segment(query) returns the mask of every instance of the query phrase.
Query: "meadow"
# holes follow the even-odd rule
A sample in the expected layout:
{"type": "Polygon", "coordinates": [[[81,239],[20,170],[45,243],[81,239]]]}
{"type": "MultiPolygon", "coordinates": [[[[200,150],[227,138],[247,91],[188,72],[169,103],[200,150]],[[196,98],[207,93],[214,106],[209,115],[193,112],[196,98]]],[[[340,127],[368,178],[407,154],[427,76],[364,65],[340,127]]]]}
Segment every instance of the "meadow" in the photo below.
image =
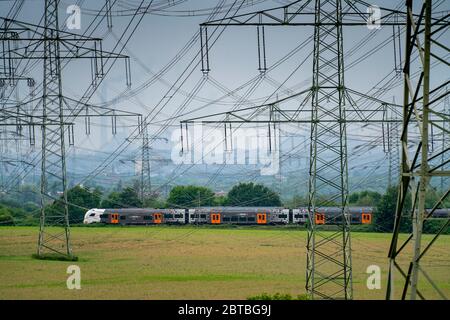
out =
{"type": "MultiPolygon", "coordinates": [[[[182,226],[153,226],[149,227],[72,227],[73,250],[80,259],[75,262],[41,260],[33,259],[31,254],[35,253],[38,227],[0,227],[0,299],[243,299],[264,293],[273,294],[278,293],[296,295],[305,294],[306,230],[302,228],[225,228],[182,226]],[[66,288],[67,266],[77,264],[81,270],[81,290],[70,290],[66,288]]],[[[385,299],[386,279],[388,263],[387,255],[391,234],[354,232],[352,236],[353,283],[355,299],[385,299]],[[374,264],[380,266],[382,273],[381,289],[369,290],[366,285],[367,276],[366,267],[374,264]]],[[[450,239],[449,235],[440,237],[421,264],[445,294],[450,297],[450,254],[448,250],[450,239]]],[[[430,285],[422,281],[419,288],[428,298],[438,298],[437,294],[430,285]]],[[[424,235],[424,242],[430,241],[431,236],[424,235]]],[[[404,250],[412,252],[408,245],[404,250]]],[[[400,283],[400,275],[394,279],[400,283]]]]}

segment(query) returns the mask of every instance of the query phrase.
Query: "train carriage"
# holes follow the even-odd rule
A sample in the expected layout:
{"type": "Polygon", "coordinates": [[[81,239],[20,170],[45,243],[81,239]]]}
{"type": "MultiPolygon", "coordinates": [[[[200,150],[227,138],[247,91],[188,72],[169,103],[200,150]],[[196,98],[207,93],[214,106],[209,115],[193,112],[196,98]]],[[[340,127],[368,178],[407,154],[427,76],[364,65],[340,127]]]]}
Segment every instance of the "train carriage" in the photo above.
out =
{"type": "Polygon", "coordinates": [[[161,210],[153,209],[127,208],[123,209],[105,209],[104,213],[101,216],[101,222],[107,224],[130,225],[141,225],[160,224],[164,222],[164,218],[161,210]]]}
{"type": "Polygon", "coordinates": [[[290,213],[292,210],[293,209],[277,208],[273,208],[271,211],[270,222],[268,223],[273,224],[288,224],[289,222],[290,213]]]}
{"type": "MultiPolygon", "coordinates": [[[[448,218],[450,214],[450,209],[446,208],[439,208],[434,210],[432,215],[431,218],[439,219],[439,218],[443,219],[444,218],[448,218]]],[[[428,209],[426,210],[428,214],[431,212],[431,209],[428,209]]]]}
{"type": "Polygon", "coordinates": [[[185,224],[186,222],[185,216],[186,212],[186,209],[164,209],[163,211],[164,219],[165,223],[170,224],[185,224]]]}
{"type": "Polygon", "coordinates": [[[95,208],[88,210],[85,215],[83,221],[84,224],[88,224],[97,223],[101,222],[101,215],[104,213],[105,209],[98,209],[95,208]]]}
{"type": "MultiPolygon", "coordinates": [[[[247,225],[254,224],[258,225],[275,224],[306,224],[309,220],[308,207],[302,207],[294,209],[289,209],[278,207],[199,207],[197,208],[173,209],[134,208],[118,209],[91,209],[87,211],[84,217],[83,223],[88,224],[101,222],[108,224],[131,225],[174,224],[210,224],[214,225],[223,224],[238,224],[247,225]]],[[[312,221],[317,225],[342,225],[342,220],[341,209],[338,207],[317,207],[312,221]]],[[[351,224],[371,224],[373,221],[373,208],[369,207],[349,207],[349,216],[351,224]]],[[[447,218],[450,214],[450,209],[446,208],[434,209],[431,219],[440,219],[447,218]]],[[[432,209],[427,209],[428,214],[432,209]]]]}
{"type": "MultiPolygon", "coordinates": [[[[308,209],[305,207],[294,209],[290,209],[275,207],[198,207],[200,208],[182,209],[142,209],[138,208],[118,209],[91,209],[86,212],[83,223],[87,224],[101,222],[110,224],[133,225],[164,224],[277,224],[305,224],[309,221],[308,209]]],[[[341,209],[338,207],[317,207],[312,221],[317,225],[342,225],[342,220],[341,209]]],[[[371,224],[373,221],[373,208],[369,207],[349,207],[349,216],[351,224],[371,224]]],[[[446,208],[434,210],[431,219],[448,218],[450,210],[446,208]]],[[[430,213],[430,208],[426,210],[430,213]]]]}
{"type": "Polygon", "coordinates": [[[205,224],[209,223],[209,214],[207,210],[204,210],[204,208],[198,208],[194,209],[188,209],[189,221],[190,224],[205,224]]]}
{"type": "MultiPolygon", "coordinates": [[[[278,207],[197,207],[199,208],[181,209],[154,209],[150,208],[146,209],[137,208],[115,209],[92,209],[87,212],[85,216],[84,223],[91,223],[100,222],[109,224],[132,225],[169,224],[237,224],[244,225],[255,224],[259,225],[270,224],[305,224],[309,221],[308,208],[305,207],[293,209],[289,209],[278,207]]],[[[338,225],[342,224],[341,208],[337,207],[317,207],[313,218],[316,225],[338,225]]],[[[349,212],[351,224],[372,224],[373,209],[369,207],[350,207],[349,212]]],[[[438,209],[433,213],[433,217],[448,216],[448,209],[438,209]]]]}
{"type": "Polygon", "coordinates": [[[189,209],[190,223],[197,224],[237,224],[245,225],[254,224],[284,224],[289,222],[289,218],[288,209],[273,207],[201,207],[193,209],[189,209]]]}
{"type": "Polygon", "coordinates": [[[297,209],[291,209],[290,212],[290,217],[289,221],[292,223],[297,224],[305,224],[308,220],[308,212],[307,208],[299,208],[297,209]]]}
{"type": "MultiPolygon", "coordinates": [[[[341,208],[337,207],[319,207],[315,209],[314,221],[316,225],[340,225],[343,223],[342,219],[342,215],[341,208]]],[[[373,208],[369,207],[349,207],[348,212],[351,225],[352,224],[371,224],[373,212],[373,208]]],[[[307,210],[307,208],[303,208],[302,210],[307,210]]]]}

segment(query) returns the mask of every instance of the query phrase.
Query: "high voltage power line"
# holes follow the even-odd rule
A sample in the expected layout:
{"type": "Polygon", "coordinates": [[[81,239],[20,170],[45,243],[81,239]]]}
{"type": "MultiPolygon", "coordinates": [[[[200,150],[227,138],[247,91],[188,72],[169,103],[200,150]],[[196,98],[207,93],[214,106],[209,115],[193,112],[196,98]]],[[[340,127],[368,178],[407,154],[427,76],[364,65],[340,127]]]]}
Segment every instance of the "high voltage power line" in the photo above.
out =
{"type": "MultiPolygon", "coordinates": [[[[381,130],[382,134],[364,147],[383,146],[388,162],[389,184],[394,184],[397,169],[396,142],[398,133],[402,138],[402,182],[397,212],[396,228],[390,252],[391,274],[396,267],[406,278],[402,298],[411,285],[411,298],[421,294],[417,289],[419,269],[428,281],[429,276],[419,267],[421,227],[427,217],[422,209],[424,199],[428,190],[428,179],[439,176],[443,195],[436,207],[450,194],[445,189],[446,165],[448,161],[448,82],[431,89],[425,89],[422,97],[407,82],[404,89],[412,92],[410,102],[405,98],[402,116],[400,105],[382,100],[393,85],[400,83],[399,72],[404,71],[406,81],[417,81],[417,88],[426,83],[431,70],[449,58],[448,48],[439,41],[449,27],[448,14],[432,15],[432,1],[425,0],[420,14],[412,14],[412,0],[407,0],[407,11],[383,9],[387,14],[382,17],[385,25],[395,27],[392,37],[396,46],[401,36],[406,35],[405,60],[395,57],[395,69],[366,94],[347,88],[344,83],[344,72],[380,50],[380,46],[363,54],[344,67],[344,58],[362,49],[372,37],[372,33],[347,52],[343,50],[343,26],[366,26],[368,14],[363,10],[369,5],[362,1],[338,0],[294,1],[280,7],[238,15],[239,10],[251,5],[243,1],[237,5],[237,0],[230,5],[221,0],[216,7],[196,10],[191,15],[209,15],[208,20],[179,53],[184,56],[199,40],[202,47],[177,80],[171,84],[161,77],[181,60],[179,55],[136,89],[123,93],[99,107],[87,103],[98,85],[113,65],[100,64],[95,68],[93,85],[87,90],[80,101],[63,97],[59,83],[61,70],[59,42],[53,35],[76,36],[60,30],[57,21],[57,1],[46,0],[43,31],[39,32],[40,26],[23,23],[15,19],[24,2],[18,0],[8,14],[13,20],[4,19],[5,28],[17,23],[33,34],[33,41],[39,41],[39,36],[43,36],[44,57],[51,58],[44,67],[50,77],[44,77],[42,97],[43,108],[29,113],[24,103],[11,103],[12,108],[3,108],[1,121],[10,126],[43,127],[41,197],[48,197],[45,180],[49,172],[44,164],[55,167],[62,185],[62,198],[49,197],[64,206],[63,212],[54,219],[68,221],[65,174],[65,133],[73,142],[73,120],[81,114],[73,110],[101,110],[105,116],[115,111],[109,107],[119,101],[132,98],[159,80],[170,88],[164,98],[135,126],[132,134],[93,171],[80,182],[86,181],[96,176],[117,159],[133,141],[141,140],[141,199],[151,192],[149,146],[179,118],[192,114],[193,110],[185,111],[193,100],[205,102],[207,106],[215,103],[233,106],[233,110],[213,115],[187,119],[182,124],[200,121],[204,124],[225,124],[230,135],[232,124],[269,123],[277,133],[280,129],[280,123],[311,123],[311,137],[309,199],[310,220],[308,238],[307,290],[313,297],[352,299],[351,253],[348,214],[348,158],[361,152],[362,148],[355,148],[354,152],[347,152],[347,142],[351,135],[346,133],[346,126],[360,123],[373,124],[373,130],[381,130]],[[314,65],[311,89],[294,94],[296,87],[285,87],[286,82],[300,68],[301,64],[281,83],[267,75],[272,68],[266,65],[265,28],[279,25],[314,26],[314,35],[308,39],[314,43],[313,57],[314,65]],[[249,25],[257,27],[258,39],[259,75],[248,82],[238,90],[230,90],[209,75],[209,51],[227,26],[249,25]],[[416,253],[407,273],[396,263],[396,245],[403,204],[410,185],[416,194],[418,209],[411,212],[415,218],[413,239],[416,245],[416,253]],[[330,235],[321,232],[314,222],[315,208],[326,203],[317,203],[317,193],[335,191],[327,201],[339,199],[343,221],[340,229],[330,235]],[[175,94],[182,94],[186,97],[170,118],[156,122],[155,118],[170,102],[175,94]],[[199,96],[199,91],[208,83],[224,93],[223,97],[212,101],[199,96]],[[204,75],[189,92],[181,89],[195,68],[201,64],[204,75]],[[251,96],[264,80],[275,88],[272,95],[252,100],[251,96]],[[409,145],[418,141],[416,156],[411,165],[407,150],[409,145]],[[444,49],[444,54],[440,56],[430,51],[431,37],[433,45],[444,49]],[[445,99],[445,109],[429,108],[429,102],[436,103],[445,99]],[[406,126],[420,124],[425,121],[418,133],[411,129],[406,137],[406,126]],[[49,145],[45,146],[45,131],[54,128],[49,145]],[[420,60],[424,66],[423,70],[414,70],[408,66],[420,60]],[[160,123],[155,135],[149,135],[146,128],[160,123]],[[442,140],[442,148],[437,152],[434,148],[436,136],[442,140]],[[46,105],[55,105],[48,109],[58,116],[51,119],[46,114],[46,105]],[[299,104],[290,110],[282,106],[286,103],[291,106],[294,99],[299,104]],[[433,164],[432,173],[426,171],[428,157],[433,164]],[[275,94],[283,92],[283,98],[269,102],[275,94]],[[46,159],[48,153],[56,156],[57,161],[46,159]],[[13,124],[9,119],[20,119],[21,125],[13,124]],[[421,183],[415,184],[411,175],[416,175],[421,183]],[[225,13],[224,18],[213,20],[219,13],[225,13]],[[221,102],[231,96],[236,102],[221,102]],[[52,95],[45,94],[48,90],[61,93],[52,95]],[[412,114],[419,116],[413,121],[408,117],[412,114]],[[419,35],[429,35],[419,42],[419,35]],[[428,120],[431,124],[432,132],[428,132],[428,120]],[[331,264],[335,269],[331,272],[327,269],[331,264]],[[415,161],[423,161],[421,166],[416,165],[415,161]],[[420,102],[423,106],[413,112],[420,102]],[[206,34],[212,27],[214,32],[206,34]],[[246,87],[244,94],[238,93],[246,87]],[[243,105],[253,106],[239,109],[243,105]],[[220,34],[213,39],[216,31],[220,34]],[[45,112],[42,116],[35,112],[45,112]]],[[[184,16],[189,10],[166,10],[187,1],[152,1],[148,4],[129,1],[106,1],[101,10],[86,11],[105,20],[110,31],[115,16],[140,17],[128,37],[116,37],[117,44],[113,51],[95,55],[96,59],[115,60],[128,57],[121,54],[125,49],[142,67],[146,67],[125,47],[145,14],[184,16]],[[112,54],[118,46],[122,48],[117,55],[112,54]]],[[[28,62],[22,73],[5,72],[5,79],[19,79],[31,81],[26,72],[30,70],[28,62]]],[[[49,246],[53,251],[71,256],[68,227],[65,221],[66,253],[49,246]]],[[[74,43],[86,45],[97,27],[87,36],[73,39],[74,43]]],[[[207,185],[213,184],[224,168],[222,165],[210,178],[207,185]]],[[[43,239],[45,223],[41,223],[40,249],[47,247],[43,239]]],[[[8,44],[16,39],[10,34],[0,40],[8,44]]],[[[69,61],[74,58],[68,50],[63,58],[69,61]]],[[[389,43],[391,36],[382,42],[382,48],[389,43]]],[[[176,179],[181,164],[173,172],[176,179]]],[[[57,233],[50,239],[63,239],[57,233]]],[[[125,116],[140,116],[136,114],[121,113],[125,116]]],[[[232,140],[225,134],[225,144],[232,140]]],[[[151,108],[138,101],[143,109],[151,108]]],[[[87,122],[87,134],[91,124],[87,122]]],[[[438,0],[436,7],[444,2],[438,0]]]]}

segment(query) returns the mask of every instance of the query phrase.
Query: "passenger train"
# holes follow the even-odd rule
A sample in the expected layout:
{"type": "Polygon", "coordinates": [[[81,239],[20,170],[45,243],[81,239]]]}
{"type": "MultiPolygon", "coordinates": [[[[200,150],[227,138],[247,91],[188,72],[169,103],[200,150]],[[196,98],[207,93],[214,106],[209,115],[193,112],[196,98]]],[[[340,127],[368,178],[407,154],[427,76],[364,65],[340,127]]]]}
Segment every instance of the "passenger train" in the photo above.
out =
{"type": "MultiPolygon", "coordinates": [[[[98,223],[124,225],[145,225],[168,224],[209,224],[216,225],[229,224],[248,225],[305,224],[308,219],[308,209],[304,207],[293,209],[288,209],[280,207],[198,207],[197,208],[171,209],[136,208],[114,209],[90,209],[85,215],[84,220],[84,224],[98,223]]],[[[317,208],[314,218],[315,224],[319,225],[327,224],[334,225],[342,223],[342,218],[339,207],[325,207],[321,208],[317,208]]],[[[373,208],[369,207],[349,207],[350,220],[352,224],[372,224],[373,208]]]]}

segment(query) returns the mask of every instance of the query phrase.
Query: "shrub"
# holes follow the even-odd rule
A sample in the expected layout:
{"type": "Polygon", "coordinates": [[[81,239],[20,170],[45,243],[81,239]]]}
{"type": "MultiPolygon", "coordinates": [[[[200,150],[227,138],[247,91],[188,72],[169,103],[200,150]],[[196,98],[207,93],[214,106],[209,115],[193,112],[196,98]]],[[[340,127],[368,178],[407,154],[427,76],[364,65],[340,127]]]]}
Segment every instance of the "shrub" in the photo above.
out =
{"type": "Polygon", "coordinates": [[[295,297],[293,297],[289,294],[276,293],[272,295],[265,293],[261,293],[263,294],[248,297],[247,300],[309,300],[308,296],[306,294],[302,294],[298,295],[295,297]]]}

